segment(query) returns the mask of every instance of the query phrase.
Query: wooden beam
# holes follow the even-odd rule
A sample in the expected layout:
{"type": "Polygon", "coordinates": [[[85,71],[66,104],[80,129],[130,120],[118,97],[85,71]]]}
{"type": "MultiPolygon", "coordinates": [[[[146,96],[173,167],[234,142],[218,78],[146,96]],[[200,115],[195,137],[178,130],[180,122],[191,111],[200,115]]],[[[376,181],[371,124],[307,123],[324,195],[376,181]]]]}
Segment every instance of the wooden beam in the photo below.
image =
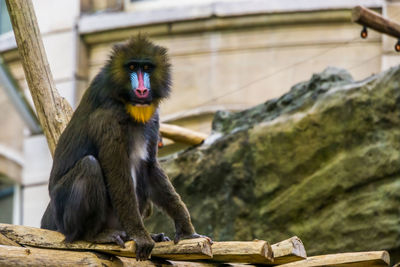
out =
{"type": "Polygon", "coordinates": [[[163,137],[170,139],[174,141],[192,145],[198,145],[202,143],[207,137],[207,135],[202,133],[178,126],[169,124],[161,123],[160,126],[160,132],[163,137]]]}
{"type": "Polygon", "coordinates": [[[12,240],[8,238],[2,234],[0,232],[0,245],[15,246],[22,246],[12,240]]]}
{"type": "Polygon", "coordinates": [[[357,6],[353,8],[352,15],[352,21],[377,31],[391,36],[396,38],[400,38],[400,24],[392,20],[385,18],[381,15],[367,8],[361,6],[357,6]]]}
{"type": "Polygon", "coordinates": [[[370,252],[364,252],[346,253],[336,254],[324,255],[309,257],[304,260],[286,264],[281,265],[279,266],[286,267],[307,267],[334,266],[343,267],[341,266],[362,267],[369,267],[389,266],[390,260],[389,253],[385,251],[372,251],[370,252]]]}
{"type": "Polygon", "coordinates": [[[214,261],[234,263],[242,263],[265,264],[271,264],[273,261],[273,254],[272,249],[269,243],[265,241],[260,240],[258,241],[242,242],[238,241],[224,242],[214,242],[212,246],[213,257],[212,260],[214,261]]]}
{"type": "Polygon", "coordinates": [[[303,260],[308,257],[307,256],[306,251],[302,242],[297,236],[295,236],[291,238],[272,245],[272,248],[274,256],[274,265],[278,265],[297,261],[303,260]]]}
{"type": "MultiPolygon", "coordinates": [[[[31,227],[6,224],[0,224],[0,233],[17,243],[28,246],[46,248],[74,250],[87,250],[128,257],[135,257],[135,245],[134,241],[129,241],[125,243],[125,248],[122,248],[114,244],[96,244],[84,241],[78,241],[71,243],[65,243],[64,240],[65,239],[64,235],[58,232],[31,227]]],[[[172,242],[173,241],[156,243],[151,255],[154,257],[176,260],[184,259],[187,260],[210,259],[212,256],[211,246],[208,240],[204,238],[197,239],[181,240],[177,245],[172,242]]]]}
{"type": "MultiPolygon", "coordinates": [[[[107,255],[92,252],[88,252],[37,248],[28,248],[0,245],[0,266],[9,267],[42,266],[58,266],[62,267],[77,266],[92,266],[115,267],[187,267],[217,267],[217,265],[212,263],[192,262],[172,261],[160,260],[136,261],[136,259],[117,256],[107,255]]],[[[249,264],[247,267],[251,267],[249,264]]]]}
{"type": "Polygon", "coordinates": [[[26,78],[34,103],[39,120],[46,137],[51,153],[53,154],[58,140],[60,136],[70,119],[72,114],[72,109],[66,100],[60,96],[55,86],[46,55],[35,14],[33,7],[32,0],[6,0],[8,10],[13,27],[14,32],[26,78]]]}
{"type": "Polygon", "coordinates": [[[77,266],[95,266],[116,267],[123,266],[120,260],[114,257],[109,258],[90,252],[84,252],[68,251],[48,249],[28,248],[0,245],[0,266],[20,267],[31,266],[58,266],[62,267],[77,266]]]}

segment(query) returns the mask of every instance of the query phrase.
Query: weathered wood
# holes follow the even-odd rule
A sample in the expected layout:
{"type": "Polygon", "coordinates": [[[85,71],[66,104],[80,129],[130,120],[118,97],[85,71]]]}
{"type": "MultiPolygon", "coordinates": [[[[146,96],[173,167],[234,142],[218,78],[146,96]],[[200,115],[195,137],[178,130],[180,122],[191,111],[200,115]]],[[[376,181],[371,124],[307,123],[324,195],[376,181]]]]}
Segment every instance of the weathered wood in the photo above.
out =
{"type": "Polygon", "coordinates": [[[385,18],[381,15],[367,8],[361,6],[357,6],[353,8],[352,15],[352,21],[377,31],[391,36],[396,38],[400,38],[400,24],[392,20],[385,18]]]}
{"type": "Polygon", "coordinates": [[[302,242],[297,236],[295,236],[291,238],[272,245],[271,247],[272,247],[274,258],[274,265],[278,265],[293,262],[302,260],[306,258],[307,256],[306,251],[302,242]]]}
{"type": "Polygon", "coordinates": [[[72,113],[72,109],[65,99],[61,97],[56,89],[50,69],[41,37],[35,14],[31,0],[6,0],[7,6],[13,27],[14,32],[26,78],[34,103],[39,120],[46,137],[51,153],[53,154],[58,140],[62,132],[71,118],[72,113]]]}
{"type": "Polygon", "coordinates": [[[273,261],[273,253],[271,247],[269,243],[265,241],[260,240],[258,241],[242,242],[238,241],[224,242],[214,242],[212,246],[212,250],[213,256],[212,260],[214,261],[234,263],[243,263],[266,264],[271,264],[273,261]]]}
{"type": "Polygon", "coordinates": [[[198,145],[202,143],[207,137],[207,135],[202,133],[178,126],[169,124],[161,123],[160,126],[160,132],[163,137],[168,138],[174,141],[192,145],[198,145]]]}
{"type": "Polygon", "coordinates": [[[217,264],[196,262],[171,261],[161,260],[136,261],[136,259],[110,255],[106,255],[93,252],[83,252],[64,250],[37,248],[29,248],[0,245],[0,266],[8,267],[43,266],[43,267],[52,266],[68,267],[71,266],[92,266],[115,267],[170,267],[174,266],[179,267],[216,267],[217,264]]]}
{"type": "Polygon", "coordinates": [[[0,245],[15,246],[22,246],[12,240],[8,238],[2,234],[0,232],[0,245]]]}
{"type": "MultiPolygon", "coordinates": [[[[122,248],[114,244],[95,244],[84,241],[78,241],[71,243],[65,243],[63,234],[53,231],[31,227],[6,224],[0,224],[0,233],[4,235],[8,238],[20,244],[35,247],[59,249],[78,250],[86,250],[102,252],[115,255],[130,257],[135,257],[135,244],[132,240],[125,243],[125,248],[122,248]]],[[[152,257],[164,258],[174,260],[179,260],[183,259],[187,260],[208,259],[212,257],[212,253],[211,246],[208,240],[204,238],[197,239],[181,240],[177,245],[172,242],[173,241],[156,243],[156,244],[152,252],[152,257]]]]}
{"type": "Polygon", "coordinates": [[[42,267],[53,266],[67,267],[72,266],[94,266],[115,267],[124,266],[121,260],[115,257],[109,257],[90,252],[82,252],[59,250],[49,249],[29,248],[10,246],[6,246],[0,245],[0,266],[20,267],[31,266],[44,266],[42,267]]]}
{"type": "Polygon", "coordinates": [[[390,260],[388,252],[384,251],[372,251],[368,252],[364,252],[346,253],[336,254],[324,255],[309,257],[304,260],[281,265],[279,266],[286,267],[309,267],[330,266],[345,267],[343,266],[360,267],[370,267],[389,266],[390,260]]]}
{"type": "MultiPolygon", "coordinates": [[[[146,261],[136,261],[136,259],[132,258],[122,257],[118,257],[121,262],[123,263],[123,267],[174,267],[172,266],[181,267],[217,267],[218,265],[213,263],[199,262],[178,261],[174,261],[160,260],[159,259],[155,260],[154,259],[146,261]]],[[[245,266],[248,267],[252,267],[250,266],[245,266]]]]}

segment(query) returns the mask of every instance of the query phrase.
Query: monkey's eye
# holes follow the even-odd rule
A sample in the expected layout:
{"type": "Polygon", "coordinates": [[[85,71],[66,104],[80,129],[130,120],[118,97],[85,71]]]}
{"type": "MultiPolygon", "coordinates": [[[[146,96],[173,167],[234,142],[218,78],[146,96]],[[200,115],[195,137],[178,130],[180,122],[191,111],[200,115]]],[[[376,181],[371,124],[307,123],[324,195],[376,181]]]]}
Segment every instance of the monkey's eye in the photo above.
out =
{"type": "Polygon", "coordinates": [[[131,71],[135,70],[136,66],[133,64],[129,64],[128,67],[131,71]]]}
{"type": "Polygon", "coordinates": [[[153,66],[150,64],[147,64],[143,65],[143,70],[146,72],[151,72],[153,70],[153,66]]]}

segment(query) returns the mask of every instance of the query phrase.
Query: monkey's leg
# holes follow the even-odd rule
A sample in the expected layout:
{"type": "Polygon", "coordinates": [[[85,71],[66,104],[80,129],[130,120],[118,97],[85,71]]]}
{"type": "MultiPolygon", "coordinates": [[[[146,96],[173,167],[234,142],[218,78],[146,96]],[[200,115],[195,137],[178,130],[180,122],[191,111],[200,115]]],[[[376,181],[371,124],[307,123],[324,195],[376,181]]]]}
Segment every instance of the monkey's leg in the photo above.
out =
{"type": "Polygon", "coordinates": [[[205,237],[211,242],[212,242],[210,238],[197,234],[191,222],[190,215],[185,205],[178,194],[176,192],[173,186],[157,162],[156,161],[153,165],[149,166],[149,174],[150,196],[152,201],[159,206],[165,210],[168,214],[174,221],[176,230],[176,232],[174,240],[176,244],[180,239],[205,237]]]}
{"type": "Polygon", "coordinates": [[[108,199],[107,192],[103,177],[101,168],[96,158],[90,155],[78,161],[73,168],[58,181],[51,192],[51,204],[54,207],[55,219],[58,231],[62,232],[66,237],[66,241],[69,242],[86,237],[91,237],[97,235],[104,228],[107,217],[107,211],[108,199]]]}
{"type": "Polygon", "coordinates": [[[41,222],[41,228],[44,229],[52,230],[56,231],[57,229],[56,223],[54,219],[53,208],[52,210],[51,203],[49,203],[43,216],[41,222]]]}

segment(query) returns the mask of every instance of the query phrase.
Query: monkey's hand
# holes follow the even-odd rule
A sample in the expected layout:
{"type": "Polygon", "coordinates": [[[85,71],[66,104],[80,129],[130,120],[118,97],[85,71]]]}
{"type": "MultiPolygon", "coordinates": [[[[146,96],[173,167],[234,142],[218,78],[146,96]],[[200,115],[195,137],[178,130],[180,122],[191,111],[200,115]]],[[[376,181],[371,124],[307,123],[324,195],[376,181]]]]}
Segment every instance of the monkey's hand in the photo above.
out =
{"type": "Polygon", "coordinates": [[[187,239],[202,238],[206,238],[210,243],[211,244],[213,243],[212,239],[209,237],[195,233],[191,234],[186,234],[178,233],[178,231],[175,235],[174,242],[176,244],[182,239],[187,239]]]}
{"type": "Polygon", "coordinates": [[[153,240],[153,241],[158,242],[162,242],[171,241],[170,238],[163,233],[158,233],[160,234],[151,234],[151,236],[153,240]]]}
{"type": "Polygon", "coordinates": [[[133,235],[132,240],[134,240],[136,245],[136,260],[139,261],[143,261],[148,259],[155,244],[155,243],[150,236],[151,235],[145,234],[134,236],[133,235]]]}

